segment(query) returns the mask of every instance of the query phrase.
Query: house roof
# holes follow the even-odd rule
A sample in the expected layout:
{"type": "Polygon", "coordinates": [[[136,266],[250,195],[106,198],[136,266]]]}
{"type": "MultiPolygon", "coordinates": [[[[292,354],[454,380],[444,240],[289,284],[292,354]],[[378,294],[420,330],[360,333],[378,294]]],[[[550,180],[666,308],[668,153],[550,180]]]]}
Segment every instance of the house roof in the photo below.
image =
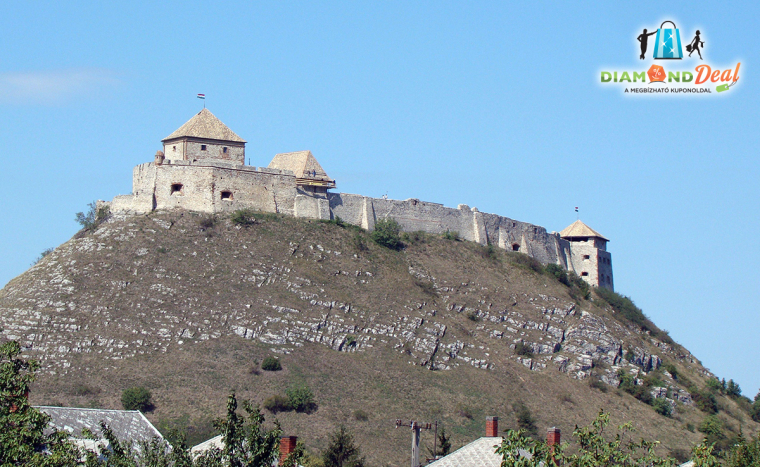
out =
{"type": "Polygon", "coordinates": [[[69,432],[73,438],[82,438],[82,428],[87,428],[97,436],[102,436],[102,431],[99,422],[104,421],[108,425],[119,440],[148,441],[155,437],[163,439],[161,434],[147,419],[140,411],[113,410],[61,407],[39,406],[37,409],[45,413],[51,417],[50,424],[59,430],[69,432]]]}
{"type": "Polygon", "coordinates": [[[562,238],[589,237],[596,237],[604,240],[609,242],[609,240],[591,228],[581,221],[577,220],[559,233],[562,238]]]}
{"type": "Polygon", "coordinates": [[[496,447],[502,443],[502,437],[482,437],[459,449],[429,464],[428,467],[501,467],[502,457],[495,453],[496,447]]]}
{"type": "Polygon", "coordinates": [[[216,448],[220,449],[220,450],[224,448],[223,435],[218,435],[216,436],[196,445],[191,448],[191,453],[194,457],[202,454],[212,448],[216,448]]]}
{"type": "Polygon", "coordinates": [[[245,143],[246,141],[241,138],[230,129],[208,110],[204,108],[174,132],[161,141],[165,141],[184,137],[188,137],[245,143]]]}
{"type": "Polygon", "coordinates": [[[297,178],[306,178],[324,180],[330,180],[327,174],[310,151],[298,151],[296,152],[284,153],[276,154],[268,167],[276,169],[289,170],[293,172],[297,178]]]}

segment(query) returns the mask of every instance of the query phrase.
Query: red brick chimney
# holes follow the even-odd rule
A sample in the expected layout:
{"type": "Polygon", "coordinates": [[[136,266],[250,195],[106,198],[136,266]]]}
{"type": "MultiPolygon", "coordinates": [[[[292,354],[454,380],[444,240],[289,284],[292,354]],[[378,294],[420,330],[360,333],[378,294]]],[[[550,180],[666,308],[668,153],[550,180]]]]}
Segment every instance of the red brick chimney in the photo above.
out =
{"type": "Polygon", "coordinates": [[[284,464],[284,462],[290,453],[291,453],[295,450],[297,442],[297,436],[287,436],[281,437],[280,444],[280,457],[279,464],[280,466],[284,464]]]}
{"type": "Polygon", "coordinates": [[[556,427],[552,427],[547,430],[547,445],[551,447],[555,445],[560,444],[561,434],[560,429],[556,427]]]}
{"type": "Polygon", "coordinates": [[[498,417],[492,416],[486,418],[486,437],[498,437],[498,417]]]}
{"type": "Polygon", "coordinates": [[[549,447],[550,452],[552,456],[552,460],[555,465],[558,465],[558,462],[554,456],[554,446],[560,444],[561,433],[559,428],[555,427],[552,427],[547,430],[547,444],[549,447]]]}

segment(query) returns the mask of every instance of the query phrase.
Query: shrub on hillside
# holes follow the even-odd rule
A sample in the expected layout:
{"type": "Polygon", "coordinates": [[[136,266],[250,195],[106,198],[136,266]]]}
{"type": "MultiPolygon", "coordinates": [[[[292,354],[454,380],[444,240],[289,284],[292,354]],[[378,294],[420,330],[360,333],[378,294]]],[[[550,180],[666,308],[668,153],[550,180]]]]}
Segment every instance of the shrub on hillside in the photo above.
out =
{"type": "Polygon", "coordinates": [[[750,411],[750,415],[753,420],[757,422],[760,422],[760,391],[757,396],[755,398],[754,402],[751,407],[750,411]]]}
{"type": "Polygon", "coordinates": [[[654,325],[646,316],[641,309],[637,307],[629,297],[619,294],[606,288],[599,288],[595,288],[595,293],[612,307],[615,312],[613,316],[619,320],[632,323],[645,331],[649,331],[651,335],[664,341],[672,344],[674,343],[669,336],[654,325]]]}
{"type": "Polygon", "coordinates": [[[529,434],[536,436],[538,432],[537,429],[536,421],[533,417],[531,412],[527,406],[523,402],[518,402],[513,407],[519,429],[524,430],[529,434]]]}
{"type": "Polygon", "coordinates": [[[442,238],[448,240],[455,241],[459,241],[460,237],[459,236],[459,232],[455,231],[446,230],[442,235],[442,238]]]}
{"type": "Polygon", "coordinates": [[[33,266],[43,259],[45,257],[54,251],[54,248],[48,248],[44,250],[43,250],[37,258],[33,261],[31,265],[33,266]]]}
{"type": "Polygon", "coordinates": [[[209,229],[213,228],[216,223],[216,217],[212,215],[202,215],[198,221],[198,225],[202,230],[209,229]]]}
{"type": "Polygon", "coordinates": [[[373,241],[380,245],[393,250],[400,250],[403,245],[399,236],[401,228],[397,221],[391,218],[385,218],[376,222],[374,231],[370,234],[373,241]]]}
{"type": "Polygon", "coordinates": [[[288,397],[280,395],[274,395],[265,400],[262,407],[276,415],[279,412],[287,412],[293,410],[288,397]]]}
{"type": "Polygon", "coordinates": [[[123,391],[121,398],[122,405],[125,410],[138,410],[142,412],[146,412],[153,409],[152,396],[149,390],[143,387],[131,387],[123,391]]]}
{"type": "Polygon", "coordinates": [[[565,285],[570,286],[570,282],[566,270],[557,264],[551,263],[545,266],[544,271],[550,276],[554,277],[560,282],[565,285]]]}
{"type": "Polygon", "coordinates": [[[311,413],[317,408],[312,391],[305,385],[288,388],[286,392],[291,408],[297,412],[311,413]]]}
{"type": "Polygon", "coordinates": [[[254,210],[246,208],[234,211],[230,218],[233,223],[237,225],[246,226],[253,225],[256,219],[254,210]]]}
{"type": "Polygon", "coordinates": [[[723,421],[715,415],[707,415],[700,424],[698,428],[699,431],[708,435],[721,435],[723,428],[723,421]]]}
{"type": "Polygon", "coordinates": [[[709,414],[714,414],[718,412],[717,402],[714,395],[708,391],[700,391],[693,387],[689,389],[693,401],[697,408],[702,411],[709,414]]]}
{"type": "Polygon", "coordinates": [[[261,366],[263,370],[268,371],[278,371],[282,369],[281,363],[280,363],[279,359],[273,356],[267,356],[263,361],[261,366]]]}
{"type": "Polygon", "coordinates": [[[352,244],[355,249],[359,252],[363,252],[368,251],[368,247],[365,241],[365,235],[361,232],[356,232],[352,238],[352,244]]]}
{"type": "Polygon", "coordinates": [[[413,232],[405,232],[401,233],[401,239],[405,242],[412,244],[425,244],[428,240],[427,234],[423,231],[415,231],[413,232]]]}
{"type": "Polygon", "coordinates": [[[360,409],[353,411],[353,418],[357,421],[368,421],[369,417],[369,415],[364,411],[360,409]]]}
{"type": "Polygon", "coordinates": [[[515,347],[515,355],[516,355],[528,358],[532,358],[533,356],[532,345],[528,344],[524,342],[518,342],[515,347]]]}
{"type": "Polygon", "coordinates": [[[672,407],[671,403],[667,400],[663,398],[658,398],[653,400],[652,405],[655,411],[661,415],[666,417],[670,417],[672,413],[672,407]]]}

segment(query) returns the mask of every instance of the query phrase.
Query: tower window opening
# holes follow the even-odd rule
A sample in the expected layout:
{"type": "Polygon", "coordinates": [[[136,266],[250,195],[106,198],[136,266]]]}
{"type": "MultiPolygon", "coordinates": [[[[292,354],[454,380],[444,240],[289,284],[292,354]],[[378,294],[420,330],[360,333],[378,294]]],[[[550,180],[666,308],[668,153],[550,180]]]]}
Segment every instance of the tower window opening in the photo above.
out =
{"type": "Polygon", "coordinates": [[[223,153],[227,154],[225,153],[227,153],[227,149],[229,149],[227,147],[223,147],[223,153]]]}
{"type": "Polygon", "coordinates": [[[583,255],[583,260],[588,260],[590,259],[590,255],[583,255]]]}
{"type": "Polygon", "coordinates": [[[589,273],[584,271],[584,272],[581,273],[581,276],[586,277],[590,274],[589,273]]]}
{"type": "Polygon", "coordinates": [[[176,183],[171,185],[171,189],[170,193],[171,195],[178,194],[182,194],[183,185],[178,183],[176,183]]]}
{"type": "Polygon", "coordinates": [[[175,153],[177,149],[176,145],[174,146],[173,147],[173,151],[175,151],[175,153]]]}
{"type": "Polygon", "coordinates": [[[221,194],[221,199],[224,200],[231,200],[233,199],[233,195],[231,191],[222,191],[221,194]]]}
{"type": "Polygon", "coordinates": [[[516,243],[512,245],[512,250],[515,251],[519,251],[520,249],[520,245],[516,243]]]}
{"type": "Polygon", "coordinates": [[[201,145],[201,151],[205,151],[207,150],[207,146],[205,145],[201,145]]]}

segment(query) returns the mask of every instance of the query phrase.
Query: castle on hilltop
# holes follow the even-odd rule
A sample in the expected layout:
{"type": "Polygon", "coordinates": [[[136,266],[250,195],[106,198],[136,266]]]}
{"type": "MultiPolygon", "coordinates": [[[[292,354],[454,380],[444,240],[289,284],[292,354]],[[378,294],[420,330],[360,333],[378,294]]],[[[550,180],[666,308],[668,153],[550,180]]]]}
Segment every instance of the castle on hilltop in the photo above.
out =
{"type": "Polygon", "coordinates": [[[327,174],[310,151],[303,151],[277,154],[266,168],[245,165],[245,141],[231,130],[208,110],[204,109],[163,140],[163,150],[156,153],[154,161],[136,166],[133,171],[133,194],[116,196],[109,204],[112,212],[126,214],[144,214],[152,211],[177,208],[208,213],[230,212],[245,208],[306,218],[329,220],[339,217],[344,221],[372,231],[377,219],[394,218],[405,231],[422,231],[438,234],[448,231],[456,232],[464,239],[524,253],[544,264],[553,263],[577,274],[591,285],[613,289],[611,255],[606,250],[608,239],[578,220],[559,233],[548,233],[545,228],[493,214],[479,212],[477,208],[461,204],[455,209],[417,199],[398,200],[373,198],[360,195],[328,192],[337,185],[327,174]]]}

